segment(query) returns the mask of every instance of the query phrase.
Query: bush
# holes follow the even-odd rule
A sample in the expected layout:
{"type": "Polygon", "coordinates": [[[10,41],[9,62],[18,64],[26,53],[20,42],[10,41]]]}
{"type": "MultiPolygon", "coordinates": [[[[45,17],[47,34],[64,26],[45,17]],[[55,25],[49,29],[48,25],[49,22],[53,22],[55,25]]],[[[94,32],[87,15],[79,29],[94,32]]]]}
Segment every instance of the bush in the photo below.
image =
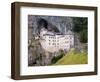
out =
{"type": "Polygon", "coordinates": [[[64,56],[64,53],[61,53],[61,54],[57,56],[52,58],[51,63],[54,64],[55,63],[64,56]]]}
{"type": "Polygon", "coordinates": [[[80,42],[85,43],[87,43],[87,30],[84,30],[79,33],[80,35],[80,42]]]}

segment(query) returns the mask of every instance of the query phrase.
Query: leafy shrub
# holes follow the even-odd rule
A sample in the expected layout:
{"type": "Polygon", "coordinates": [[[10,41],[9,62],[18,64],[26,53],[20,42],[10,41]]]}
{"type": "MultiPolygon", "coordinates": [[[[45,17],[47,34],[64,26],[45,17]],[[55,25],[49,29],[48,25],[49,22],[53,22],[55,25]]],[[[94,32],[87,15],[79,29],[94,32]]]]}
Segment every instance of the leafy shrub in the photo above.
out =
{"type": "Polygon", "coordinates": [[[80,32],[80,42],[85,43],[87,42],[87,30],[84,30],[80,32]]]}
{"type": "Polygon", "coordinates": [[[54,64],[55,63],[64,56],[64,53],[61,53],[61,54],[52,58],[51,63],[54,64]]]}

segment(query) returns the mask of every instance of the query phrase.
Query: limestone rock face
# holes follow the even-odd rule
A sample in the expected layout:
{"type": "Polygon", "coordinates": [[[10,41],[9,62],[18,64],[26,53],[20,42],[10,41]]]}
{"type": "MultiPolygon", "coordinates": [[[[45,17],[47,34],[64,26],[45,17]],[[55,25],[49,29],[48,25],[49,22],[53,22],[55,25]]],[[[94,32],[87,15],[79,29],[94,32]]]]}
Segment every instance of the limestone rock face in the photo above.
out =
{"type": "Polygon", "coordinates": [[[57,16],[39,16],[41,15],[38,16],[34,15],[36,16],[32,15],[29,15],[28,18],[28,25],[29,27],[33,27],[33,34],[34,34],[40,31],[42,27],[41,28],[37,26],[39,26],[39,22],[38,24],[39,20],[44,19],[48,24],[47,29],[50,30],[54,30],[56,32],[66,33],[68,29],[69,30],[72,30],[73,26],[73,21],[71,17],[57,16]]]}

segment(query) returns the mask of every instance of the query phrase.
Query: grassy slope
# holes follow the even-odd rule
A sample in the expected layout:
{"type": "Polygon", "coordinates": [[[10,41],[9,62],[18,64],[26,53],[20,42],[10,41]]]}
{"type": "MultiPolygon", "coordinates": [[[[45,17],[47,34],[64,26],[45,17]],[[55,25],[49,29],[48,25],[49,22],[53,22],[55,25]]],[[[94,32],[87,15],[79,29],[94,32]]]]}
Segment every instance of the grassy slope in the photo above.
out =
{"type": "Polygon", "coordinates": [[[87,64],[88,63],[88,59],[87,54],[86,52],[81,53],[73,51],[69,51],[69,53],[68,53],[54,64],[52,65],[65,65],[78,64],[87,64]]]}

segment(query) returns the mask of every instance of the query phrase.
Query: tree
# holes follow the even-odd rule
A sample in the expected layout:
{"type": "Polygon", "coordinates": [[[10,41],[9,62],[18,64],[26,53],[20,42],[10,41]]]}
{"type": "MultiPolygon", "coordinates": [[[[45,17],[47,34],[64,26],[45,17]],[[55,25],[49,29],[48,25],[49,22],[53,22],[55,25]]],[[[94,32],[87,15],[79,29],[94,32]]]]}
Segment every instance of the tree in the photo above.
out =
{"type": "Polygon", "coordinates": [[[80,33],[80,42],[86,43],[87,41],[87,30],[82,30],[80,33]]]}
{"type": "Polygon", "coordinates": [[[85,43],[87,43],[87,27],[88,25],[87,18],[83,17],[74,17],[73,20],[74,25],[73,30],[75,32],[79,35],[80,39],[80,42],[85,43]]]}

